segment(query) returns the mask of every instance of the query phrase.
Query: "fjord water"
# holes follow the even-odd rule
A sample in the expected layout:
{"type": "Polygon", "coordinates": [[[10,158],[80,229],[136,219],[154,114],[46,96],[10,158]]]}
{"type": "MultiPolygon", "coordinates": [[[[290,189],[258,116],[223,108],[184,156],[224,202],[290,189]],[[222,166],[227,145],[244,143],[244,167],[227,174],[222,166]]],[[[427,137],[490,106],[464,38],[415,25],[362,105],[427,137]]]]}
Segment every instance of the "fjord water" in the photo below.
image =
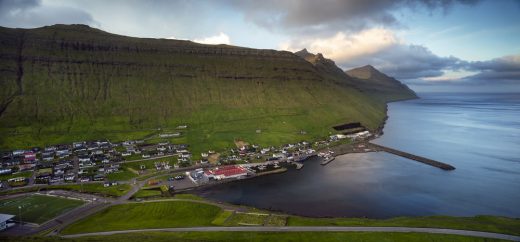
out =
{"type": "Polygon", "coordinates": [[[305,216],[337,216],[383,218],[398,216],[451,215],[455,216],[496,215],[520,218],[520,94],[420,94],[421,99],[389,103],[389,118],[385,126],[383,136],[373,142],[448,163],[456,167],[455,171],[445,171],[383,152],[345,155],[337,158],[326,166],[320,166],[318,158],[308,159],[303,170],[291,170],[285,173],[228,183],[200,191],[201,195],[213,199],[305,216]]]}

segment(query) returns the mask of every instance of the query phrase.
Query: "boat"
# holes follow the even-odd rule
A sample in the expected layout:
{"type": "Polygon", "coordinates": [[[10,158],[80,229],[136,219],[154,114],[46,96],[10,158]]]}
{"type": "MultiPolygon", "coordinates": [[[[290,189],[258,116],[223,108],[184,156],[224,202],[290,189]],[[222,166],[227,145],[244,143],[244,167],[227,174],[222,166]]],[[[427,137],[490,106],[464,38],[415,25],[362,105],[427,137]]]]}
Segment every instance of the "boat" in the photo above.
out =
{"type": "Polygon", "coordinates": [[[335,159],[335,157],[331,155],[327,155],[329,156],[325,156],[323,160],[322,160],[320,164],[322,165],[326,165],[335,159]]]}

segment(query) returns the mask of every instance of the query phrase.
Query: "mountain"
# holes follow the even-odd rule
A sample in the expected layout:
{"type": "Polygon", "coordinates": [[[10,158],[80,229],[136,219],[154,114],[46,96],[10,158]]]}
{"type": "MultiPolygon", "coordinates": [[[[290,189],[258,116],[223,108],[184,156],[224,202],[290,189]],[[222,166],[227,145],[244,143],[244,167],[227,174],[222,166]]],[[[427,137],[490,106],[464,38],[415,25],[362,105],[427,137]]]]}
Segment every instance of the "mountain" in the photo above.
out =
{"type": "Polygon", "coordinates": [[[334,80],[339,83],[344,82],[350,82],[352,81],[349,76],[345,75],[344,71],[337,66],[334,61],[326,58],[320,53],[316,54],[313,54],[307,51],[307,49],[303,49],[294,53],[294,54],[304,59],[310,63],[321,73],[327,78],[334,80]]]}
{"type": "Polygon", "coordinates": [[[195,153],[209,149],[222,149],[232,146],[234,138],[263,145],[275,145],[326,136],[333,131],[332,126],[350,122],[360,122],[371,130],[377,128],[384,121],[386,99],[375,98],[352,84],[354,80],[321,55],[314,56],[314,64],[290,52],[247,48],[225,45],[207,45],[181,40],[136,38],[112,34],[83,25],[55,25],[32,29],[0,28],[0,149],[8,149],[105,138],[115,141],[148,138],[156,141],[159,133],[176,132],[176,126],[187,124],[189,128],[182,131],[182,138],[171,138],[172,143],[189,143],[195,153]]]}
{"type": "Polygon", "coordinates": [[[375,97],[385,97],[385,100],[391,99],[392,100],[400,100],[405,99],[416,98],[417,96],[413,90],[409,89],[406,85],[395,79],[386,75],[370,65],[367,65],[362,67],[356,68],[346,71],[346,74],[352,77],[354,86],[360,90],[369,94],[375,97]]]}
{"type": "Polygon", "coordinates": [[[395,79],[388,76],[369,65],[353,69],[345,72],[341,69],[331,60],[324,57],[321,53],[316,54],[310,53],[306,48],[294,53],[315,66],[325,77],[339,85],[357,89],[357,90],[370,96],[375,99],[385,102],[401,100],[413,98],[417,98],[416,94],[404,84],[395,79]]]}

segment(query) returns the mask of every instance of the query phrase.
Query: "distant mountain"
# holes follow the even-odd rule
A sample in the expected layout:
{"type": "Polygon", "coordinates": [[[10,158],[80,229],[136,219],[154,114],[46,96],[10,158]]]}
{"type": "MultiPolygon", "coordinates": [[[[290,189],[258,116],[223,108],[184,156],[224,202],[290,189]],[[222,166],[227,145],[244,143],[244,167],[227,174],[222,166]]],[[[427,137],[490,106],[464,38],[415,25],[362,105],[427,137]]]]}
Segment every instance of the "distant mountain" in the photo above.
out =
{"type": "Polygon", "coordinates": [[[372,95],[377,97],[381,97],[385,96],[387,100],[388,99],[398,100],[405,99],[416,98],[417,96],[414,91],[404,84],[394,78],[388,76],[370,65],[365,66],[356,68],[346,71],[346,74],[352,77],[355,88],[356,87],[364,92],[370,93],[372,95]]]}
{"type": "Polygon", "coordinates": [[[294,53],[315,66],[322,73],[327,77],[339,85],[352,87],[358,90],[384,102],[415,98],[417,97],[415,93],[404,84],[393,78],[388,76],[369,65],[353,69],[345,72],[341,69],[330,59],[324,58],[322,54],[313,54],[307,51],[307,48],[294,53]]]}
{"type": "Polygon", "coordinates": [[[385,102],[393,100],[385,97],[376,97],[362,89],[370,87],[369,83],[357,86],[355,80],[347,75],[332,62],[321,55],[246,48],[226,45],[207,45],[180,40],[136,38],[112,34],[83,25],[54,25],[35,29],[16,29],[0,27],[0,149],[39,146],[76,141],[107,138],[113,141],[132,139],[153,138],[164,132],[173,132],[178,125],[187,124],[190,129],[184,130],[181,138],[171,138],[171,142],[191,144],[194,154],[209,149],[222,149],[232,146],[235,138],[262,145],[275,145],[327,136],[334,125],[351,122],[360,122],[369,129],[378,128],[385,116],[385,102]]]}

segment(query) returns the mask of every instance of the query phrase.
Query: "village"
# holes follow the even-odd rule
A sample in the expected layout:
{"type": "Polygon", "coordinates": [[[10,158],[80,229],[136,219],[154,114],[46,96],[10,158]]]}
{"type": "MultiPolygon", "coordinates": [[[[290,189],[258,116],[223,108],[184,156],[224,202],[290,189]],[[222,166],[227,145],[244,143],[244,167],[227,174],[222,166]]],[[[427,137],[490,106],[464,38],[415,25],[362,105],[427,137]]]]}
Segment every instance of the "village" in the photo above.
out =
{"type": "MultiPolygon", "coordinates": [[[[193,186],[198,186],[218,181],[243,178],[286,171],[288,166],[294,166],[298,169],[303,167],[302,161],[316,155],[323,157],[328,164],[333,158],[333,151],[317,152],[335,143],[369,137],[368,130],[347,135],[343,134],[332,135],[323,140],[316,141],[312,143],[304,141],[292,144],[286,144],[279,147],[262,147],[239,140],[235,141],[236,148],[218,152],[211,150],[200,154],[200,159],[194,160],[188,144],[173,144],[166,141],[155,143],[150,143],[143,140],[132,140],[115,143],[106,140],[73,142],[69,144],[50,145],[42,148],[38,147],[24,150],[14,150],[2,153],[0,172],[0,189],[5,190],[28,186],[39,185],[79,184],[88,183],[103,183],[104,187],[114,186],[126,181],[116,174],[132,172],[137,176],[147,175],[154,171],[171,171],[186,170],[185,175],[174,177],[182,180],[186,175],[193,182],[193,186]]],[[[157,135],[161,138],[179,136],[179,133],[157,135]]]]}

